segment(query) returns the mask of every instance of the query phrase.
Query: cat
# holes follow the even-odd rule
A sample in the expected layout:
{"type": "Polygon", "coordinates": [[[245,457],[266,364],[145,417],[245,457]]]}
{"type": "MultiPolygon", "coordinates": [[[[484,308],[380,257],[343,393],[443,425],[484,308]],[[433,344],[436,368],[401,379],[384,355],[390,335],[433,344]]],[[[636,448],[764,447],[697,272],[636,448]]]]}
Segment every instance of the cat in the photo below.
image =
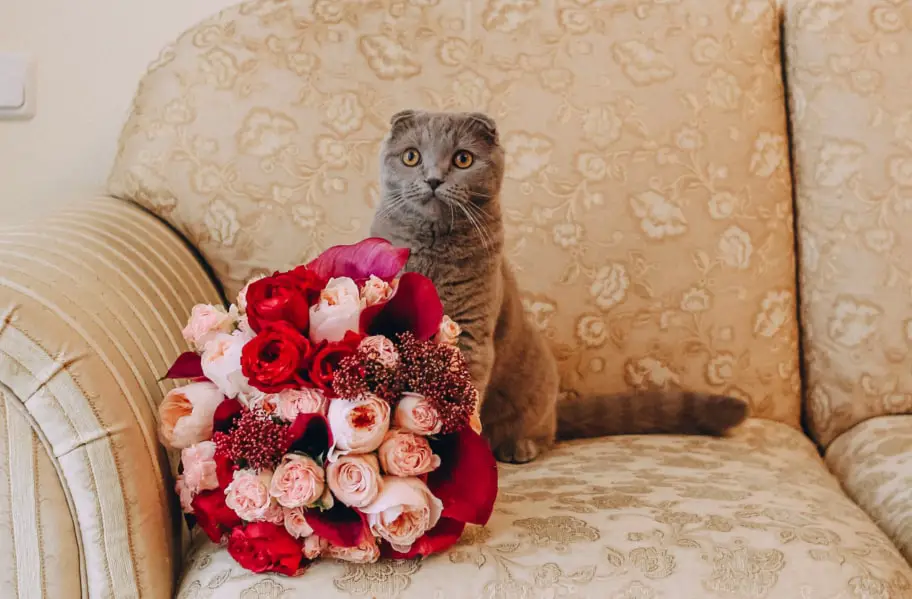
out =
{"type": "Polygon", "coordinates": [[[482,429],[499,461],[525,464],[547,449],[557,440],[620,434],[664,433],[720,435],[742,422],[748,415],[748,403],[738,398],[676,390],[658,390],[645,393],[580,397],[560,402],[558,366],[544,338],[526,318],[516,280],[504,257],[504,230],[500,197],[505,159],[494,120],[481,113],[437,113],[409,110],[394,114],[381,150],[381,197],[371,227],[371,234],[412,250],[406,269],[424,274],[435,283],[446,311],[462,328],[459,344],[465,355],[474,384],[480,392],[482,429]]]}

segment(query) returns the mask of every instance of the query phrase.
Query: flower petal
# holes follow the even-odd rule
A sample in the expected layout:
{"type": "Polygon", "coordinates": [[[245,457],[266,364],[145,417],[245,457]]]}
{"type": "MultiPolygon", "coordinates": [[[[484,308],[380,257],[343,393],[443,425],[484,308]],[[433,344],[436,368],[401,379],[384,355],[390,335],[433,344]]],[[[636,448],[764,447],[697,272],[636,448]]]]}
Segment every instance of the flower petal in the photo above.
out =
{"type": "Polygon", "coordinates": [[[496,462],[487,441],[468,426],[459,431],[443,437],[431,444],[434,452],[441,457],[441,466],[428,475],[428,487],[435,496],[441,500],[444,506],[442,515],[444,519],[450,518],[465,523],[486,524],[492,512],[497,493],[498,472],[496,462]]]}
{"type": "Polygon", "coordinates": [[[323,511],[312,509],[305,511],[305,518],[308,524],[318,536],[326,540],[331,544],[340,547],[357,547],[369,533],[366,517],[359,512],[346,506],[340,502],[336,502],[331,509],[323,511]]]}
{"type": "Polygon", "coordinates": [[[230,400],[226,399],[219,404],[215,411],[213,418],[213,431],[218,432],[227,433],[237,418],[239,418],[244,408],[240,401],[233,399],[230,400]]]}
{"type": "Polygon", "coordinates": [[[383,310],[375,316],[370,324],[370,334],[380,334],[390,337],[403,332],[411,332],[420,340],[429,340],[438,332],[444,313],[443,306],[433,283],[429,278],[417,273],[410,272],[404,274],[399,280],[395,294],[384,306],[383,310]]]}
{"type": "Polygon", "coordinates": [[[204,377],[201,362],[201,356],[193,352],[183,352],[175,361],[164,377],[165,379],[188,378],[197,378],[204,377]]]}
{"type": "Polygon", "coordinates": [[[396,247],[383,238],[369,238],[352,245],[339,245],[329,248],[308,264],[307,268],[323,278],[349,277],[357,281],[361,281],[373,275],[388,282],[394,278],[404,267],[410,255],[410,249],[396,247]]]}
{"type": "Polygon", "coordinates": [[[383,557],[395,559],[409,559],[421,556],[427,556],[444,550],[455,544],[459,539],[465,527],[465,523],[448,518],[441,518],[435,527],[416,540],[408,552],[403,553],[395,550],[385,541],[381,546],[381,552],[383,557]]]}
{"type": "Polygon", "coordinates": [[[320,413],[304,413],[298,415],[287,431],[290,446],[288,451],[302,452],[314,458],[327,453],[333,442],[333,438],[327,419],[320,413]]]}

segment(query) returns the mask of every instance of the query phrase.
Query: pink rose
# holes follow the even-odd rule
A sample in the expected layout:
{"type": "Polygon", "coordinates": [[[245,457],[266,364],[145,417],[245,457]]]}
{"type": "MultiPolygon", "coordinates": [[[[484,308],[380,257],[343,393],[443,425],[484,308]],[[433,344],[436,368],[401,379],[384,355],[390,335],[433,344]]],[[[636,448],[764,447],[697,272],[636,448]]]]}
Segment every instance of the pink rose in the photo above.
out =
{"type": "Polygon", "coordinates": [[[239,395],[249,393],[252,389],[242,371],[241,364],[242,348],[251,339],[239,330],[232,334],[218,333],[206,345],[201,357],[201,364],[204,375],[213,383],[219,387],[226,397],[233,399],[239,395]]]}
{"type": "Polygon", "coordinates": [[[216,470],[217,466],[214,457],[216,450],[216,444],[211,441],[203,441],[182,450],[181,455],[181,462],[183,467],[182,476],[185,485],[189,487],[194,494],[207,490],[216,489],[219,485],[216,470]]]}
{"type": "Polygon", "coordinates": [[[310,456],[295,454],[286,454],[276,469],[272,478],[269,488],[269,494],[277,500],[278,504],[286,508],[308,507],[318,501],[324,493],[325,486],[324,471],[310,456]]]}
{"type": "Polygon", "coordinates": [[[273,401],[275,408],[275,415],[287,422],[293,422],[299,414],[316,413],[325,415],[328,401],[322,391],[316,389],[305,388],[301,389],[286,389],[274,396],[273,401]]]}
{"type": "Polygon", "coordinates": [[[310,340],[314,343],[319,343],[323,341],[336,342],[341,341],[345,336],[346,332],[351,331],[356,333],[360,331],[360,315],[361,309],[359,291],[356,283],[348,277],[330,279],[320,296],[320,302],[310,308],[310,321],[309,326],[310,340]]]}
{"type": "Polygon", "coordinates": [[[329,543],[323,538],[315,534],[312,534],[304,539],[303,552],[305,558],[312,560],[316,559],[322,555],[329,547],[329,543]]]}
{"type": "Polygon", "coordinates": [[[286,509],[283,510],[283,522],[284,526],[289,533],[296,538],[304,538],[313,534],[313,530],[307,522],[302,508],[286,509]]]}
{"type": "Polygon", "coordinates": [[[440,457],[434,454],[426,438],[413,433],[400,430],[389,431],[378,451],[379,461],[384,471],[388,474],[401,477],[413,477],[428,473],[438,468],[441,463],[440,457]]]}
{"type": "Polygon", "coordinates": [[[362,455],[344,455],[328,465],[326,474],[329,487],[336,498],[346,505],[355,508],[359,508],[369,504],[374,500],[379,492],[381,479],[377,457],[371,453],[362,455]]]}
{"type": "Polygon", "coordinates": [[[393,289],[388,283],[373,275],[364,283],[360,295],[362,308],[372,306],[389,300],[393,294],[393,289]]]}
{"type": "Polygon", "coordinates": [[[387,338],[381,335],[377,335],[364,338],[359,345],[359,349],[366,351],[371,358],[377,361],[384,366],[391,368],[395,367],[398,363],[399,359],[399,355],[394,343],[387,338]]]}
{"type": "Polygon", "coordinates": [[[193,509],[192,502],[196,494],[190,487],[185,484],[183,475],[179,475],[176,480],[175,487],[175,491],[178,495],[182,511],[185,513],[193,513],[193,509]]]}
{"type": "MultiPolygon", "coordinates": [[[[251,469],[235,470],[232,481],[226,489],[225,504],[234,511],[242,519],[248,521],[275,520],[275,505],[269,493],[269,488],[273,473],[269,471],[257,472],[251,469]]],[[[281,509],[278,513],[281,517],[281,509]]]]}
{"type": "Polygon", "coordinates": [[[218,333],[229,333],[234,330],[238,315],[236,307],[232,306],[229,312],[222,307],[206,304],[198,304],[193,307],[189,321],[182,331],[182,335],[194,351],[202,351],[208,341],[212,340],[218,333]]]}
{"type": "Polygon", "coordinates": [[[367,537],[359,546],[353,547],[344,547],[328,546],[325,555],[332,558],[353,563],[363,564],[376,562],[380,556],[380,551],[378,545],[373,537],[367,537]]]}
{"type": "Polygon", "coordinates": [[[394,426],[419,435],[430,435],[439,433],[443,425],[436,409],[428,399],[422,395],[414,393],[404,393],[397,405],[394,415],[394,426]]]}
{"type": "Polygon", "coordinates": [[[368,517],[368,523],[373,534],[387,540],[395,551],[407,552],[414,542],[437,524],[443,509],[442,502],[434,496],[423,482],[416,478],[404,478],[389,476],[383,478],[382,490],[375,501],[361,510],[368,517]]]}
{"type": "Polygon", "coordinates": [[[390,414],[390,407],[387,402],[373,395],[367,395],[357,399],[337,399],[330,402],[327,417],[334,440],[334,445],[330,452],[330,462],[339,455],[368,453],[377,449],[389,428],[390,414]]]}
{"type": "Polygon", "coordinates": [[[444,315],[440,325],[439,331],[435,337],[436,342],[455,346],[461,333],[461,327],[448,316],[444,315]]]}
{"type": "Polygon", "coordinates": [[[165,444],[176,449],[184,449],[211,438],[213,430],[213,418],[216,408],[224,400],[224,396],[217,386],[209,382],[195,382],[172,390],[165,396],[159,407],[160,425],[160,435],[165,444]]]}

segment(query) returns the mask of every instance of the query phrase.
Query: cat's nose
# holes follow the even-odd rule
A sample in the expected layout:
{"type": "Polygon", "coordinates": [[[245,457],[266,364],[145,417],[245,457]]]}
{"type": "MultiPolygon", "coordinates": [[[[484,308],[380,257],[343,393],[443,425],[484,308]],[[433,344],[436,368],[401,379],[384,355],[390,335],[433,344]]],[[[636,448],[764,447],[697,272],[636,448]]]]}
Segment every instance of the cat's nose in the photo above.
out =
{"type": "Polygon", "coordinates": [[[426,182],[431,189],[433,191],[437,189],[442,183],[441,179],[435,178],[430,178],[426,180],[426,182]]]}

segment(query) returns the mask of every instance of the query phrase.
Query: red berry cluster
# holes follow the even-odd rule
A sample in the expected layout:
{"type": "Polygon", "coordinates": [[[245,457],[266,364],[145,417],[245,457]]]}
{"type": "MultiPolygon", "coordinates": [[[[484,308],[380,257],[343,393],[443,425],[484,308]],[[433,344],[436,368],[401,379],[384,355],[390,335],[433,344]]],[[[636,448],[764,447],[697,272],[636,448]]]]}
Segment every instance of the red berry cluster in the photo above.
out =
{"type": "Polygon", "coordinates": [[[288,426],[273,420],[264,410],[245,410],[235,423],[228,434],[216,433],[213,438],[218,450],[239,465],[260,470],[273,468],[289,449],[288,426]]]}
{"type": "Polygon", "coordinates": [[[401,383],[396,368],[387,366],[379,361],[376,353],[361,347],[356,353],[343,359],[335,372],[332,386],[335,394],[343,398],[356,398],[368,393],[373,394],[391,403],[395,402],[402,393],[401,383]]]}

